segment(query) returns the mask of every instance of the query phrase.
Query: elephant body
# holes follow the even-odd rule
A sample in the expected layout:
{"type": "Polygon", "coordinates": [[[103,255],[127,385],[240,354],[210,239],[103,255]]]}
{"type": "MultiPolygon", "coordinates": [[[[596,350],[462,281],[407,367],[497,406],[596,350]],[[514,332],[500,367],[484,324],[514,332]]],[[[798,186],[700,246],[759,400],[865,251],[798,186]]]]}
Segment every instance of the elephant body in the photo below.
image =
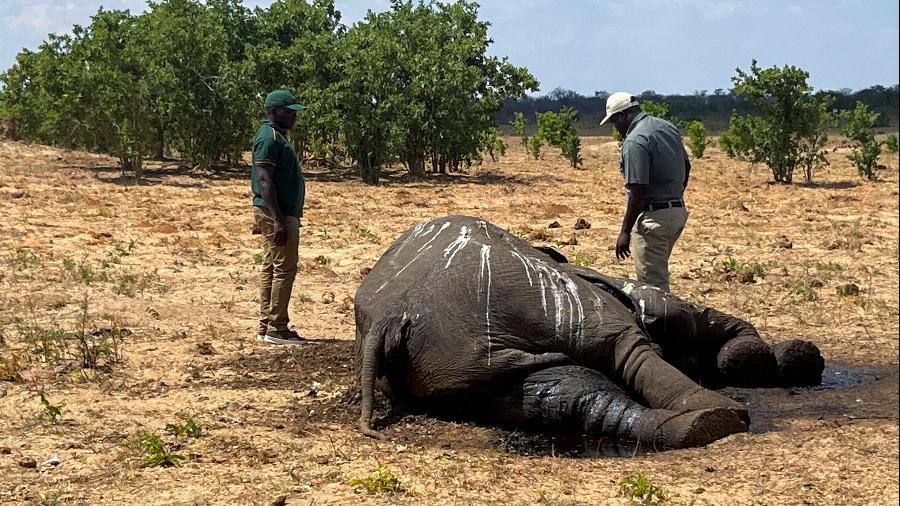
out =
{"type": "MultiPolygon", "coordinates": [[[[715,371],[706,348],[724,349],[735,338],[766,346],[749,324],[706,308],[706,312],[664,292],[565,263],[557,254],[535,249],[507,231],[474,217],[449,216],[420,223],[409,229],[392,244],[362,282],[355,297],[357,363],[362,385],[361,431],[371,436],[382,436],[371,428],[372,402],[376,386],[396,398],[499,423],[539,426],[639,441],[660,449],[702,445],[730,434],[746,430],[749,420],[746,408],[732,400],[701,387],[654,351],[652,336],[666,354],[701,372],[715,371]],[[678,343],[694,343],[704,354],[678,343]]],[[[778,369],[770,349],[765,346],[766,357],[778,369]]]]}

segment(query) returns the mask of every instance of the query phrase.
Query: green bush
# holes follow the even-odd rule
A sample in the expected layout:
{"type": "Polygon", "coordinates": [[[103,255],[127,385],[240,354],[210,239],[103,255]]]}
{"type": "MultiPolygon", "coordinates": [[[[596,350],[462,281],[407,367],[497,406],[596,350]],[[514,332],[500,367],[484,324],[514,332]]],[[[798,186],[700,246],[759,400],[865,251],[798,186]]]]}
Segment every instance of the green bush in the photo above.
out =
{"type": "Polygon", "coordinates": [[[883,170],[887,167],[878,162],[883,142],[876,140],[875,135],[874,125],[880,113],[870,112],[865,104],[861,102],[857,102],[855,109],[848,111],[842,111],[841,116],[846,122],[841,130],[853,144],[853,152],[847,156],[855,165],[860,175],[870,180],[877,179],[876,171],[883,170]]]}
{"type": "Polygon", "coordinates": [[[892,134],[887,135],[885,142],[885,148],[887,152],[892,153],[898,153],[898,138],[897,134],[892,134]]]}
{"type": "Polygon", "coordinates": [[[818,99],[812,95],[812,88],[807,84],[808,72],[786,64],[783,68],[773,67],[762,70],[753,59],[749,74],[737,68],[733,79],[735,93],[745,99],[759,111],[759,116],[733,114],[728,130],[721,135],[720,144],[729,156],[754,163],[765,163],[772,171],[774,180],[778,182],[792,182],[795,168],[804,167],[808,181],[812,179],[813,170],[826,163],[824,147],[827,140],[825,130],[833,124],[833,116],[829,111],[833,99],[827,96],[818,99]]]}
{"type": "Polygon", "coordinates": [[[580,153],[580,136],[577,128],[578,114],[575,110],[569,107],[565,107],[558,113],[550,111],[541,113],[537,113],[538,131],[533,138],[544,140],[550,145],[559,149],[564,157],[570,162],[573,169],[583,162],[580,153]]]}
{"type": "Polygon", "coordinates": [[[706,130],[704,125],[699,119],[688,123],[688,130],[689,144],[692,156],[695,158],[702,158],[709,142],[707,138],[706,130]]]}

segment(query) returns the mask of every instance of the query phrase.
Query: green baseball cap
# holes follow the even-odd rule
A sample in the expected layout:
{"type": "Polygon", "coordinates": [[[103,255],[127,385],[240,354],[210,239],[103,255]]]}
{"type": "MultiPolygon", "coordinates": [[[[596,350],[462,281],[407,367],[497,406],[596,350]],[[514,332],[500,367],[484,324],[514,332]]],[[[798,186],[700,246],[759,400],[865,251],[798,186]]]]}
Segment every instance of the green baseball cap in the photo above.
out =
{"type": "Polygon", "coordinates": [[[265,100],[265,108],[278,107],[284,107],[296,111],[298,111],[305,108],[305,106],[299,103],[295,97],[289,92],[285,90],[274,90],[268,94],[265,100]]]}

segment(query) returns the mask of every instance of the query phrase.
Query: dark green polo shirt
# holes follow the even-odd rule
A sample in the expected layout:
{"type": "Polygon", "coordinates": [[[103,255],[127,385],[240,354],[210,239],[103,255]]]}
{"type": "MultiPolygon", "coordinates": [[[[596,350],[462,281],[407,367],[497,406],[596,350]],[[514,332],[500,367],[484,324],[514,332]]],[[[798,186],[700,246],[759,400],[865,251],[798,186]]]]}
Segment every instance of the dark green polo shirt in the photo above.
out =
{"type": "Polygon", "coordinates": [[[679,130],[670,122],[641,112],[635,118],[629,128],[622,146],[622,155],[620,166],[626,184],[648,184],[646,201],[654,203],[682,199],[684,191],[685,162],[688,158],[679,130]]]}
{"type": "Polygon", "coordinates": [[[285,130],[269,120],[263,120],[253,140],[252,147],[253,164],[251,170],[251,187],[253,194],[253,206],[267,206],[261,195],[258,177],[258,169],[262,164],[273,168],[274,184],[277,195],[278,205],[282,213],[287,216],[302,217],[305,194],[305,183],[301,168],[292,144],[285,136],[285,130]]]}

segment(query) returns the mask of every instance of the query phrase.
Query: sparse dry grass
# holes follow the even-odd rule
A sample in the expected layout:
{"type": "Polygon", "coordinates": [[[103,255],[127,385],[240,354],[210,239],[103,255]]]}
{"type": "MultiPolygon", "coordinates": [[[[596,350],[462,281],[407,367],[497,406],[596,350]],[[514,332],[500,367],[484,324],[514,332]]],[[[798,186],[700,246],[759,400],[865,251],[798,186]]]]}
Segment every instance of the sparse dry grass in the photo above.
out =
{"type": "MultiPolygon", "coordinates": [[[[411,181],[394,173],[380,188],[367,187],[351,176],[310,173],[301,249],[302,264],[292,308],[295,324],[320,344],[287,350],[255,342],[257,236],[252,236],[245,173],[204,177],[170,168],[148,170],[147,185],[120,181],[112,159],[90,154],[0,141],[0,444],[12,453],[0,456],[0,503],[118,504],[139,499],[148,504],[270,504],[281,496],[290,504],[627,504],[616,483],[623,477],[642,472],[665,489],[669,504],[897,504],[898,432],[896,413],[884,419],[787,416],[774,432],[735,435],[705,448],[623,459],[559,457],[554,449],[528,454],[504,449],[500,429],[396,413],[388,429],[392,442],[366,440],[355,431],[358,403],[352,374],[353,294],[365,271],[397,235],[418,220],[449,213],[477,215],[524,236],[560,247],[570,258],[615,275],[630,275],[632,265],[614,260],[613,247],[624,204],[614,142],[601,138],[584,138],[584,169],[570,169],[564,159],[548,152],[542,160],[531,161],[513,139],[508,156],[455,176],[411,181]],[[107,368],[87,371],[28,346],[29,330],[76,332],[83,324],[88,332],[111,328],[131,329],[118,348],[121,358],[107,368]],[[143,469],[127,451],[128,441],[141,432],[160,433],[183,413],[193,413],[204,434],[175,450],[187,458],[179,467],[143,469]],[[402,478],[402,494],[358,492],[350,480],[376,476],[380,468],[402,478]],[[41,390],[62,409],[59,424],[35,424],[41,390]],[[36,459],[38,470],[18,466],[22,456],[36,459]],[[572,230],[578,217],[593,223],[589,230],[572,230]],[[60,465],[41,464],[55,453],[60,465]]],[[[695,162],[689,194],[690,222],[673,256],[673,291],[751,320],[772,341],[798,337],[814,340],[829,360],[857,364],[898,364],[898,162],[893,154],[881,182],[862,182],[839,150],[814,185],[768,185],[766,169],[726,160],[718,150],[707,149],[708,157],[695,162]],[[751,285],[721,280],[722,262],[730,258],[765,270],[751,285]],[[840,296],[836,288],[850,282],[859,286],[858,296],[840,296]]],[[[896,383],[886,391],[896,407],[896,383]]],[[[858,406],[875,401],[859,394],[858,406]]]]}

